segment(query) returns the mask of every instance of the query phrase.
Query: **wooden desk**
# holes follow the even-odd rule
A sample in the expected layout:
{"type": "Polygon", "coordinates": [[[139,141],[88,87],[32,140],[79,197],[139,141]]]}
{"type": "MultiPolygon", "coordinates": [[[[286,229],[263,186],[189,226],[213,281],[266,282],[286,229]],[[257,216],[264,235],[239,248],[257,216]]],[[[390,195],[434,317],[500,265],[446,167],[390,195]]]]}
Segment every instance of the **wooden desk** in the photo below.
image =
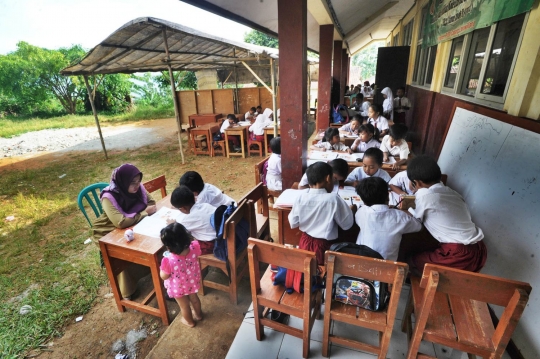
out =
{"type": "Polygon", "coordinates": [[[227,151],[227,157],[236,156],[241,156],[246,159],[246,151],[245,140],[247,139],[249,126],[236,126],[234,127],[230,127],[225,130],[225,140],[227,151]],[[240,136],[241,153],[237,153],[230,151],[229,146],[228,136],[235,135],[240,136]]]}
{"type": "MultiPolygon", "coordinates": [[[[170,321],[165,300],[165,292],[162,281],[160,277],[160,264],[165,248],[160,239],[137,234],[132,242],[127,242],[123,236],[126,229],[116,229],[111,232],[100,239],[99,243],[104,262],[117,306],[120,312],[124,312],[127,307],[162,318],[163,324],[169,325],[170,321]],[[141,303],[126,299],[121,297],[120,289],[117,280],[117,276],[123,269],[126,265],[126,262],[139,264],[150,268],[151,272],[154,289],[145,297],[141,303]],[[147,305],[156,295],[158,304],[158,308],[147,305]]],[[[170,200],[170,195],[157,202],[158,209],[164,206],[171,207],[170,200]]]]}
{"type": "Polygon", "coordinates": [[[194,114],[189,116],[188,115],[188,119],[190,127],[195,127],[203,125],[209,123],[214,123],[216,122],[223,117],[222,114],[194,114]]]}
{"type": "MultiPolygon", "coordinates": [[[[357,138],[347,137],[340,133],[340,139],[346,146],[351,147],[357,138]]],[[[320,133],[314,138],[319,141],[322,140],[323,136],[324,136],[324,132],[320,133]]]]}
{"type": "Polygon", "coordinates": [[[213,134],[219,131],[220,127],[219,123],[213,122],[204,124],[197,127],[191,128],[190,133],[191,140],[193,147],[193,151],[195,155],[202,154],[213,156],[212,146],[213,134]],[[207,142],[207,149],[203,150],[202,148],[198,149],[195,145],[195,138],[199,135],[206,136],[207,142]]]}
{"type": "MultiPolygon", "coordinates": [[[[274,127],[272,126],[270,127],[266,127],[264,128],[265,146],[265,156],[267,156],[269,155],[268,151],[269,147],[269,142],[268,137],[271,136],[273,137],[274,135],[274,127]]],[[[278,136],[280,136],[280,127],[278,124],[278,136]]]]}

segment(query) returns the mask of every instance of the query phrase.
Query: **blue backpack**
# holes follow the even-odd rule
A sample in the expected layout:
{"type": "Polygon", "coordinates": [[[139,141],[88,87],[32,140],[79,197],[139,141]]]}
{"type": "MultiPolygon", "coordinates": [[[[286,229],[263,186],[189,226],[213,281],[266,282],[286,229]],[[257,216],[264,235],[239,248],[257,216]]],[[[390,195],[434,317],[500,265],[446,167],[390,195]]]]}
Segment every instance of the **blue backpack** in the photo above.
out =
{"type": "Polygon", "coordinates": [[[332,116],[332,123],[345,123],[349,122],[349,118],[347,114],[346,118],[343,117],[340,112],[345,111],[348,115],[347,107],[346,106],[342,104],[338,104],[334,109],[333,107],[332,116]]]}
{"type": "MultiPolygon", "coordinates": [[[[231,281],[230,274],[230,270],[228,256],[227,238],[223,238],[223,235],[226,221],[234,212],[238,208],[233,201],[231,204],[227,206],[223,205],[219,206],[211,217],[210,220],[212,226],[216,231],[216,237],[213,252],[214,256],[219,259],[226,262],[227,273],[229,277],[229,281],[231,281]]],[[[250,231],[249,222],[243,218],[236,224],[235,231],[236,255],[247,248],[250,231]]]]}

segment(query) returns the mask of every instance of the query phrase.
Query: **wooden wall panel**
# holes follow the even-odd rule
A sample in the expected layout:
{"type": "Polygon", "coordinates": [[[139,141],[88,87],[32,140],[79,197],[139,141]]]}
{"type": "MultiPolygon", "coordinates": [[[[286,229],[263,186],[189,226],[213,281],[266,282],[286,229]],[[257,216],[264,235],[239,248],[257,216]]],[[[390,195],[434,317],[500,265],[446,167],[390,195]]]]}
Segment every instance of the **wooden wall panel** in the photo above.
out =
{"type": "Polygon", "coordinates": [[[446,130],[453,114],[453,108],[454,104],[458,99],[439,93],[435,93],[434,102],[432,108],[430,125],[427,134],[427,138],[425,144],[425,154],[429,155],[435,158],[438,158],[442,143],[444,139],[446,130]]]}
{"type": "Polygon", "coordinates": [[[410,100],[412,104],[411,110],[407,112],[406,124],[409,128],[409,134],[407,138],[413,145],[413,151],[417,154],[423,154],[425,151],[425,146],[427,134],[429,130],[431,110],[435,93],[418,87],[408,86],[407,91],[407,96],[410,100]]]}
{"type": "Polygon", "coordinates": [[[197,104],[194,91],[177,91],[177,94],[180,105],[180,116],[182,124],[189,124],[188,116],[193,114],[197,114],[197,104]]]}
{"type": "Polygon", "coordinates": [[[239,109],[240,113],[246,113],[251,107],[255,107],[260,104],[259,93],[259,88],[238,88],[239,105],[239,109]]]}
{"type": "Polygon", "coordinates": [[[194,92],[196,93],[197,102],[198,114],[209,114],[214,113],[212,95],[212,90],[202,90],[194,92]]]}
{"type": "Polygon", "coordinates": [[[225,117],[229,114],[234,113],[234,89],[218,89],[216,90],[212,90],[213,96],[213,109],[214,109],[213,113],[222,113],[225,117]]]}

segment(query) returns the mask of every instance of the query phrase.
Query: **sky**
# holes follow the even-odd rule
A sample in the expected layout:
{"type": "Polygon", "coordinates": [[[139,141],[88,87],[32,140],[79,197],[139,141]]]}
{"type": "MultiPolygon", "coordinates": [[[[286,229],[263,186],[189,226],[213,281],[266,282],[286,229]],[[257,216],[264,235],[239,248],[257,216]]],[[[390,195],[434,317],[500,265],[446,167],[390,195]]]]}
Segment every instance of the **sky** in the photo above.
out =
{"type": "Polygon", "coordinates": [[[206,33],[238,41],[243,41],[243,35],[251,29],[177,0],[0,0],[0,54],[6,54],[16,50],[16,44],[20,41],[24,41],[36,46],[52,49],[80,44],[87,50],[91,49],[120,27],[129,21],[139,17],[150,16],[166,20],[197,29],[206,33]]]}

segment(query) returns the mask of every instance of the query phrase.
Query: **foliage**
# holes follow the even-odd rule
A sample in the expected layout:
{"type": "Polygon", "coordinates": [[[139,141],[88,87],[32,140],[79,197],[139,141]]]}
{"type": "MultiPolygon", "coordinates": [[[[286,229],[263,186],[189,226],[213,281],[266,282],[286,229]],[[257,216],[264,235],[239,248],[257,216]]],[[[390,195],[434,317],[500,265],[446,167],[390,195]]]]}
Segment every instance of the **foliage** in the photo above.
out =
{"type": "Polygon", "coordinates": [[[361,81],[376,77],[375,76],[376,68],[378,52],[378,47],[384,46],[384,42],[375,42],[370,45],[362,50],[357,54],[353,56],[352,61],[353,66],[361,66],[360,79],[361,81]]]}
{"type": "MultiPolygon", "coordinates": [[[[130,80],[132,75],[122,74],[107,74],[109,75],[90,76],[89,79],[90,87],[93,88],[97,81],[96,93],[95,96],[94,103],[98,112],[105,111],[113,113],[119,113],[128,109],[131,104],[131,89],[133,84],[130,80]]],[[[88,98],[88,94],[85,88],[84,93],[84,107],[85,111],[91,111],[91,105],[88,98]]]]}
{"type": "Polygon", "coordinates": [[[263,33],[256,30],[252,30],[244,34],[244,42],[256,45],[268,47],[273,48],[278,48],[279,43],[278,39],[263,33]]]}
{"type": "MultiPolygon", "coordinates": [[[[168,106],[172,109],[174,105],[171,93],[170,80],[168,70],[157,74],[151,73],[145,73],[141,75],[133,75],[132,78],[134,80],[132,89],[137,98],[136,103],[140,105],[147,105],[159,107],[168,106]]],[[[178,71],[173,73],[175,84],[177,90],[192,90],[197,89],[197,79],[194,72],[190,71],[178,71]]]]}

